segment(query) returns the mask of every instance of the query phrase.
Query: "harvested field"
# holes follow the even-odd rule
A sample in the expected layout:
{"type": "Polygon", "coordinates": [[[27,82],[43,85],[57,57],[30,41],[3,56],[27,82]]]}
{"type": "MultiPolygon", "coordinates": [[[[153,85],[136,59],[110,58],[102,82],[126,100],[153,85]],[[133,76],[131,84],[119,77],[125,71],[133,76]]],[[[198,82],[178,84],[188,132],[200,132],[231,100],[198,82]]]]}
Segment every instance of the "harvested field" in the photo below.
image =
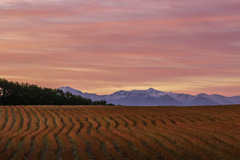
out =
{"type": "Polygon", "coordinates": [[[50,159],[65,160],[101,160],[110,159],[123,160],[142,159],[146,160],[159,159],[168,159],[172,160],[177,159],[207,159],[211,160],[224,159],[234,160],[240,159],[240,105],[233,106],[219,106],[197,107],[135,107],[113,106],[0,106],[0,160],[16,159],[21,160],[38,160],[50,159]]]}

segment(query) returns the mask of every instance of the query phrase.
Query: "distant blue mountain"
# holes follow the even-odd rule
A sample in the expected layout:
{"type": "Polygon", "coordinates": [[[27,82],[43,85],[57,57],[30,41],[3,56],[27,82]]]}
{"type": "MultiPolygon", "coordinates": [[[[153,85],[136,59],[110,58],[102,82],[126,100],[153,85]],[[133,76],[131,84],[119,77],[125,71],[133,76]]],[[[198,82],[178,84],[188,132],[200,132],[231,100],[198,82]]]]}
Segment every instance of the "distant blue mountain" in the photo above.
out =
{"type": "Polygon", "coordinates": [[[58,89],[65,91],[63,92],[69,92],[75,95],[79,95],[86,98],[89,98],[95,101],[96,100],[100,100],[104,99],[109,103],[115,104],[117,105],[140,106],[197,106],[202,105],[200,106],[213,105],[221,105],[236,104],[240,104],[240,96],[228,97],[223,96],[214,94],[215,95],[199,94],[195,96],[187,94],[180,94],[169,92],[164,92],[156,90],[152,88],[150,88],[146,90],[137,90],[127,91],[121,90],[109,95],[100,95],[88,93],[84,93],[80,91],[67,86],[68,87],[62,87],[58,89]]]}

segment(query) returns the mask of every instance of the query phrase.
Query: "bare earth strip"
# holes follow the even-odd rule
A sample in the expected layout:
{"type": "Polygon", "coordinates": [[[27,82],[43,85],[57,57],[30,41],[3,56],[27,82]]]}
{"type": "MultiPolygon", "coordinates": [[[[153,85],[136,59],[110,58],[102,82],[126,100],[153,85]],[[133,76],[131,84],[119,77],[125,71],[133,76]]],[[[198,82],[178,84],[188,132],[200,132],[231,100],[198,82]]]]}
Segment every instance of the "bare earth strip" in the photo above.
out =
{"type": "Polygon", "coordinates": [[[0,106],[0,160],[28,159],[51,160],[103,160],[107,159],[112,160],[139,160],[164,159],[189,160],[196,159],[213,160],[224,159],[239,160],[240,154],[240,105],[234,105],[230,106],[178,107],[138,107],[116,106],[0,106]]]}

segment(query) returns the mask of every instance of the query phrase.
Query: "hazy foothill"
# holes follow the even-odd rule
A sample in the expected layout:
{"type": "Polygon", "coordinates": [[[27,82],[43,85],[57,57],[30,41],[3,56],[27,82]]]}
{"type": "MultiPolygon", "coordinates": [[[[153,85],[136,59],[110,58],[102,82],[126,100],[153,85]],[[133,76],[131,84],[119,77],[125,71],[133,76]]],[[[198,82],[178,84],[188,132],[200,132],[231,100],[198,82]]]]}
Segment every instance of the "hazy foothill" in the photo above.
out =
{"type": "Polygon", "coordinates": [[[157,90],[151,88],[144,90],[133,90],[129,91],[121,90],[108,95],[99,95],[92,93],[83,92],[72,88],[70,87],[61,87],[59,89],[66,93],[67,92],[71,93],[74,95],[79,95],[85,98],[89,98],[93,100],[101,100],[103,99],[110,103],[117,105],[136,106],[204,106],[225,105],[229,105],[240,104],[240,96],[236,96],[228,97],[216,94],[210,95],[205,94],[203,93],[195,95],[193,95],[181,93],[165,92],[157,90]]]}

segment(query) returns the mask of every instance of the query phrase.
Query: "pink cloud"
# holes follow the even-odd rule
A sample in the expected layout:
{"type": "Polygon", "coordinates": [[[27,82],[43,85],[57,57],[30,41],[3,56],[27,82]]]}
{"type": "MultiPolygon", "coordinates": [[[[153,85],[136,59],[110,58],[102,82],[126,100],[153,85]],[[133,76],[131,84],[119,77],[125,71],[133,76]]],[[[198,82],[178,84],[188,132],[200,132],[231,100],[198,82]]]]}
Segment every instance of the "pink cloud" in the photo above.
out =
{"type": "Polygon", "coordinates": [[[240,36],[240,18],[239,14],[240,2],[236,0],[225,1],[213,0],[192,1],[188,0],[178,1],[121,1],[90,2],[73,0],[69,1],[61,1],[47,0],[30,3],[23,1],[0,1],[0,54],[1,58],[0,77],[5,77],[11,80],[25,81],[49,87],[59,87],[65,85],[70,85],[80,90],[103,93],[108,93],[119,89],[130,88],[154,87],[160,90],[162,86],[166,91],[181,88],[179,91],[190,93],[205,91],[209,93],[215,92],[227,95],[240,95],[236,88],[240,88],[240,75],[240,36]],[[202,78],[202,82],[197,80],[202,78]]]}

